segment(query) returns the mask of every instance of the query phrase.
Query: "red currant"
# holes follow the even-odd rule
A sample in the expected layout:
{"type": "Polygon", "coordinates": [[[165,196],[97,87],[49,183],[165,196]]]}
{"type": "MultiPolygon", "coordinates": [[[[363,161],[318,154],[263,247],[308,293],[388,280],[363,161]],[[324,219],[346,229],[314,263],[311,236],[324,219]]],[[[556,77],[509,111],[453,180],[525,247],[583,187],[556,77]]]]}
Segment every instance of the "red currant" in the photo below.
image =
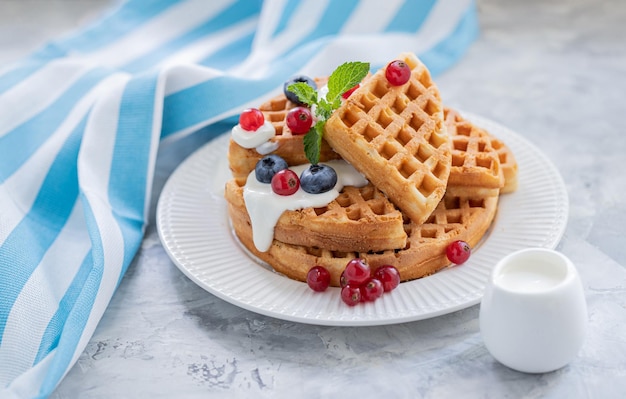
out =
{"type": "Polygon", "coordinates": [[[364,301],[374,301],[383,295],[384,290],[383,285],[381,281],[375,278],[369,278],[365,283],[365,284],[360,287],[361,295],[361,299],[364,301]]]}
{"type": "Polygon", "coordinates": [[[358,84],[354,86],[353,87],[342,94],[342,98],[344,99],[348,99],[353,92],[360,87],[360,84],[358,84]]]}
{"type": "Polygon", "coordinates": [[[383,265],[376,269],[373,276],[377,279],[381,281],[383,287],[385,292],[389,292],[396,288],[400,282],[400,275],[398,271],[394,266],[390,265],[383,265]]]}
{"type": "Polygon", "coordinates": [[[240,114],[239,121],[241,128],[247,131],[255,131],[259,128],[264,124],[265,120],[263,113],[258,109],[254,108],[250,108],[245,110],[240,114]]]}
{"type": "Polygon", "coordinates": [[[385,75],[389,83],[394,86],[400,86],[406,83],[410,79],[411,73],[410,67],[404,61],[398,60],[394,60],[388,64],[386,68],[385,75]]]}
{"type": "Polygon", "coordinates": [[[363,259],[357,258],[349,261],[343,273],[343,278],[345,278],[345,284],[353,286],[360,286],[364,284],[371,276],[371,271],[369,266],[363,259]]]}
{"type": "Polygon", "coordinates": [[[347,283],[345,275],[345,271],[341,273],[340,278],[340,287],[343,288],[347,285],[347,283]]]}
{"type": "Polygon", "coordinates": [[[466,242],[461,240],[457,240],[448,245],[446,249],[446,254],[449,261],[453,263],[458,265],[463,263],[470,257],[471,251],[470,246],[466,242]]]}
{"type": "Polygon", "coordinates": [[[309,287],[313,290],[317,292],[321,292],[326,290],[330,284],[330,274],[327,269],[321,266],[314,266],[308,271],[306,280],[309,287]]]}
{"type": "Polygon", "coordinates": [[[271,180],[271,185],[273,192],[279,195],[285,196],[294,194],[298,190],[300,186],[300,182],[298,176],[295,172],[290,169],[284,169],[275,173],[271,180]]]}
{"type": "Polygon", "coordinates": [[[311,112],[308,108],[304,107],[295,107],[288,112],[286,118],[286,123],[288,127],[292,132],[294,134],[298,135],[307,133],[310,129],[313,123],[313,120],[311,112]]]}
{"type": "Polygon", "coordinates": [[[354,306],[361,302],[361,292],[359,287],[355,287],[347,285],[341,289],[341,298],[343,302],[350,306],[354,306]]]}

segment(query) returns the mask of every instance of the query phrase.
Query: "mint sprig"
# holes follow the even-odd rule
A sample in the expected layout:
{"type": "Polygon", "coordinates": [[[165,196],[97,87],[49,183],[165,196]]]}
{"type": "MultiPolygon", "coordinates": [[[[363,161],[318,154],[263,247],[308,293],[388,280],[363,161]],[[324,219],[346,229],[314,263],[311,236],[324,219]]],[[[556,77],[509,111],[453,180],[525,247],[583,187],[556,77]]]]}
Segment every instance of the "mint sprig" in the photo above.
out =
{"type": "Polygon", "coordinates": [[[307,84],[303,82],[299,82],[289,85],[287,89],[295,94],[300,101],[312,108],[315,104],[315,114],[318,120],[311,128],[305,136],[303,141],[305,154],[311,164],[317,164],[319,160],[324,129],[325,124],[335,110],[341,106],[341,95],[362,81],[369,71],[370,67],[370,63],[358,62],[346,62],[335,69],[329,78],[327,85],[329,91],[325,98],[318,98],[318,92],[307,84]]]}

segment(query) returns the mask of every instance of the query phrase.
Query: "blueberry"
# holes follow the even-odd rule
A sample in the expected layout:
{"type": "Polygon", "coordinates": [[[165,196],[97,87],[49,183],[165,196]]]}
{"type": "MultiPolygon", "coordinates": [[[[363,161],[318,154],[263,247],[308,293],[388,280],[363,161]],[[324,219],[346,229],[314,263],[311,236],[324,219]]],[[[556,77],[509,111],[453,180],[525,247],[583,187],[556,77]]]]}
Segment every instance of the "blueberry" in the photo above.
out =
{"type": "Polygon", "coordinates": [[[288,100],[296,104],[301,105],[307,105],[302,103],[295,94],[287,89],[290,85],[295,83],[302,82],[307,84],[317,91],[317,86],[314,80],[307,76],[301,75],[293,77],[285,82],[283,88],[284,93],[288,100]]]}
{"type": "Polygon", "coordinates": [[[301,173],[300,180],[301,188],[306,192],[312,194],[318,194],[326,192],[332,189],[337,184],[337,175],[335,171],[332,167],[322,164],[315,164],[317,165],[312,165],[301,173]]]}
{"type": "Polygon", "coordinates": [[[271,154],[264,157],[258,161],[255,167],[255,175],[257,180],[262,183],[270,183],[274,175],[279,171],[288,168],[287,162],[282,158],[277,155],[271,154]]]}

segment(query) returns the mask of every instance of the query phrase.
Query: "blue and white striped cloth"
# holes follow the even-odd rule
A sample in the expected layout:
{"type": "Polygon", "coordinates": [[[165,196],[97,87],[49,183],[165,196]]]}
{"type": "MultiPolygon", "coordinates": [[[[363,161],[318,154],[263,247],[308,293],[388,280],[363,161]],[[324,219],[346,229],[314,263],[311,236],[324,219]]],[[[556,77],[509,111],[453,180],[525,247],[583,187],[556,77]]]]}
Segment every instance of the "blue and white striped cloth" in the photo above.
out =
{"type": "Polygon", "coordinates": [[[418,54],[435,75],[457,61],[478,34],[476,11],[473,0],[360,0],[210,0],[131,0],[123,3],[91,27],[49,44],[17,64],[0,67],[0,398],[43,398],[49,396],[81,354],[142,241],[150,200],[157,148],[162,141],[171,140],[231,116],[277,92],[286,78],[299,72],[314,76],[329,74],[340,62],[357,60],[370,62],[374,71],[406,50],[418,54]]]}

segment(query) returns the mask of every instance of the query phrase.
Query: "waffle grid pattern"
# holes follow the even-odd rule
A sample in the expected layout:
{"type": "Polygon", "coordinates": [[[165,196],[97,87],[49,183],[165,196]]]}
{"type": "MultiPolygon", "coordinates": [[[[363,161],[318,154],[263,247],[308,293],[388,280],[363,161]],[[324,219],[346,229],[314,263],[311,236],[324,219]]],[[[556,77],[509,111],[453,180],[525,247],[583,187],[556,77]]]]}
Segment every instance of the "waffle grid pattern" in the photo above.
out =
{"type": "Polygon", "coordinates": [[[499,154],[492,146],[492,138],[488,133],[461,117],[456,111],[445,109],[444,114],[446,126],[452,141],[452,162],[449,180],[449,184],[458,185],[476,186],[482,188],[501,188],[504,184],[504,178],[501,168],[499,154]]]}
{"type": "MultiPolygon", "coordinates": [[[[382,192],[370,184],[363,187],[346,186],[337,198],[324,207],[315,208],[311,207],[298,210],[288,210],[281,215],[274,229],[274,238],[288,244],[326,248],[340,251],[353,250],[361,250],[365,251],[369,249],[384,250],[405,247],[407,237],[403,225],[403,216],[385,196],[382,192]]],[[[226,198],[237,210],[237,214],[248,215],[243,200],[243,188],[232,181],[226,184],[226,198]]]]}
{"type": "Polygon", "coordinates": [[[510,148],[502,141],[490,135],[491,139],[491,144],[497,153],[504,178],[504,186],[501,188],[500,193],[510,193],[516,190],[518,183],[517,178],[518,166],[514,155],[510,148]]]}
{"type": "Polygon", "coordinates": [[[427,217],[442,197],[446,186],[451,162],[449,138],[443,125],[443,111],[437,89],[430,80],[428,72],[421,63],[408,60],[408,64],[413,68],[412,77],[406,85],[391,88],[382,71],[378,72],[350,97],[328,122],[325,136],[334,149],[356,167],[371,181],[388,195],[400,209],[419,221],[427,217]]]}
{"type": "Polygon", "coordinates": [[[287,112],[296,106],[288,100],[284,95],[280,95],[269,100],[262,104],[259,109],[263,114],[266,120],[272,123],[276,131],[276,136],[290,137],[293,136],[286,124],[285,120],[287,112]]]}
{"type": "Polygon", "coordinates": [[[409,235],[406,246],[400,249],[379,251],[339,251],[316,247],[308,247],[289,244],[276,240],[268,253],[256,253],[260,258],[272,264],[274,268],[290,277],[303,281],[306,277],[306,270],[315,265],[322,265],[328,269],[331,274],[331,284],[337,285],[340,275],[348,261],[357,257],[363,258],[374,268],[384,264],[391,264],[397,267],[403,281],[422,277],[433,273],[449,265],[445,252],[446,246],[455,239],[465,240],[473,247],[480,241],[490,225],[497,209],[498,197],[471,198],[446,195],[426,223],[419,225],[405,218],[404,227],[409,235]]]}
{"type": "Polygon", "coordinates": [[[346,186],[335,200],[330,202],[326,207],[314,208],[306,208],[303,213],[309,212],[318,217],[326,216],[339,222],[356,221],[354,222],[373,220],[379,219],[383,220],[390,217],[395,219],[398,216],[399,212],[387,199],[382,192],[370,184],[360,188],[350,186],[346,186]]]}

